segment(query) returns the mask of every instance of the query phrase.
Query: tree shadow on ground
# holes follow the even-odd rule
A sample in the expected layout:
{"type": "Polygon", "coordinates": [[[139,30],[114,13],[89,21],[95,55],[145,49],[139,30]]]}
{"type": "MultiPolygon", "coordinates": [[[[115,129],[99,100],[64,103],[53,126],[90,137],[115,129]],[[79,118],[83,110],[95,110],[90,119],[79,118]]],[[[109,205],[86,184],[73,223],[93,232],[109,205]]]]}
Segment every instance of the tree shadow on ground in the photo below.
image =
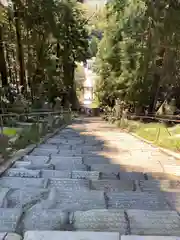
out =
{"type": "MultiPolygon", "coordinates": [[[[107,193],[113,191],[111,184],[111,180],[128,181],[132,181],[133,186],[132,191],[133,192],[139,193],[140,198],[142,194],[150,197],[153,196],[157,196],[157,200],[151,205],[150,209],[148,206],[147,210],[175,210],[179,215],[180,207],[180,185],[179,178],[170,174],[165,173],[163,170],[159,171],[155,169],[151,172],[149,169],[137,164],[133,165],[128,163],[128,157],[126,163],[127,164],[117,164],[116,158],[121,158],[122,153],[122,158],[128,154],[128,149],[123,150],[119,155],[118,149],[119,150],[116,146],[109,146],[108,139],[103,139],[96,133],[99,131],[106,131],[106,133],[111,130],[111,134],[118,131],[113,125],[109,125],[105,122],[101,122],[99,118],[84,118],[82,119],[76,119],[73,124],[72,127],[77,133],[77,137],[79,134],[79,137],[85,139],[85,143],[81,147],[90,145],[89,147],[89,151],[84,151],[82,154],[83,158],[83,162],[87,165],[89,170],[96,170],[100,172],[100,180],[107,180],[107,188],[104,184],[104,190],[102,186],[97,188],[91,183],[92,190],[103,190],[107,193]],[[157,203],[157,201],[163,201],[161,207],[161,202],[157,203]],[[89,129],[88,125],[91,125],[89,129]]],[[[125,187],[118,187],[113,190],[121,193],[130,191],[129,187],[123,186],[125,187]]],[[[136,208],[146,210],[146,206],[136,203],[136,208]]],[[[117,201],[116,205],[121,209],[121,202],[117,201]]],[[[128,205],[133,208],[133,204],[128,205]]],[[[107,204],[107,208],[111,207],[107,204]]],[[[132,146],[129,146],[129,150],[132,146]]],[[[139,202],[142,203],[141,199],[139,202]]],[[[69,127],[71,130],[71,125],[69,127]]]]}

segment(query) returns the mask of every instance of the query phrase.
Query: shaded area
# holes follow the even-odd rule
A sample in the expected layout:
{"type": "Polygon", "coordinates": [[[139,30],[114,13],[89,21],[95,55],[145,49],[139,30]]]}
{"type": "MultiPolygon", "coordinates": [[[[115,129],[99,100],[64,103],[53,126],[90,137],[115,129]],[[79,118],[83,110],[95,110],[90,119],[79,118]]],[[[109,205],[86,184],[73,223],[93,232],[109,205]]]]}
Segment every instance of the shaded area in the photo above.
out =
{"type": "MultiPolygon", "coordinates": [[[[78,119],[71,125],[49,140],[44,144],[38,146],[32,153],[16,163],[0,180],[0,185],[4,190],[0,196],[0,203],[4,213],[10,209],[18,210],[18,214],[17,220],[12,220],[14,225],[5,225],[2,229],[0,223],[0,231],[14,231],[21,233],[28,230],[56,230],[118,232],[122,235],[124,234],[157,235],[173,235],[180,236],[180,223],[179,212],[180,196],[179,192],[180,186],[178,181],[172,180],[170,175],[164,173],[159,157],[156,151],[146,159],[147,153],[152,151],[152,147],[139,142],[130,136],[120,132],[119,130],[101,121],[97,118],[89,119],[78,119]],[[141,155],[131,155],[142,148],[141,155]],[[19,213],[22,206],[23,214],[19,213]]],[[[1,214],[0,221],[3,221],[4,214],[1,214]]],[[[163,158],[162,162],[169,159],[163,158]]]]}

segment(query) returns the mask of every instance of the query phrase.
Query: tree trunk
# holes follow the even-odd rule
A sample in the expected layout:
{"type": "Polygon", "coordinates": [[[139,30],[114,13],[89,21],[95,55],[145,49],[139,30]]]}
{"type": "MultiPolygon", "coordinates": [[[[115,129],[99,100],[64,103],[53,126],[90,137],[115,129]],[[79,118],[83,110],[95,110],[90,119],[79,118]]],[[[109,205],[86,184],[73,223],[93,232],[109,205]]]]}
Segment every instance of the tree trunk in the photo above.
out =
{"type": "Polygon", "coordinates": [[[3,30],[1,25],[0,28],[0,69],[2,81],[2,86],[4,86],[8,85],[7,72],[7,68],[6,64],[4,51],[3,38],[3,30]]]}
{"type": "Polygon", "coordinates": [[[20,86],[21,84],[24,88],[25,93],[27,90],[27,88],[25,72],[24,55],[22,42],[21,37],[21,33],[19,17],[18,10],[16,5],[14,2],[14,10],[15,24],[16,32],[17,42],[17,46],[18,58],[20,70],[19,69],[19,74],[20,86]]]}
{"type": "Polygon", "coordinates": [[[158,100],[160,87],[161,80],[159,75],[157,73],[156,75],[155,73],[153,82],[152,86],[151,99],[151,100],[148,111],[150,113],[154,113],[155,111],[156,105],[158,100]]]}
{"type": "Polygon", "coordinates": [[[9,53],[9,49],[7,44],[5,44],[6,52],[6,57],[8,69],[8,73],[9,77],[10,80],[8,80],[12,83],[16,82],[14,81],[11,67],[11,62],[9,53]]]}

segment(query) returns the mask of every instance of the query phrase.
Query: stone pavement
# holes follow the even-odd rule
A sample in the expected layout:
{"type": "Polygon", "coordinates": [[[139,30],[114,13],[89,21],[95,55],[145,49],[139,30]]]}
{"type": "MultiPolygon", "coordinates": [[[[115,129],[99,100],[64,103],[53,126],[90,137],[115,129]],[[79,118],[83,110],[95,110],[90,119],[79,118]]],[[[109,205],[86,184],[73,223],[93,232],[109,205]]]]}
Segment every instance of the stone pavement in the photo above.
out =
{"type": "Polygon", "coordinates": [[[180,240],[180,184],[179,180],[180,166],[177,160],[162,153],[159,150],[112,126],[95,118],[77,120],[72,124],[33,150],[30,154],[14,164],[0,179],[0,240],[18,240],[22,239],[27,240],[59,240],[63,239],[74,240],[96,240],[100,239],[111,240],[149,240],[153,239],[162,240],[180,240]]]}

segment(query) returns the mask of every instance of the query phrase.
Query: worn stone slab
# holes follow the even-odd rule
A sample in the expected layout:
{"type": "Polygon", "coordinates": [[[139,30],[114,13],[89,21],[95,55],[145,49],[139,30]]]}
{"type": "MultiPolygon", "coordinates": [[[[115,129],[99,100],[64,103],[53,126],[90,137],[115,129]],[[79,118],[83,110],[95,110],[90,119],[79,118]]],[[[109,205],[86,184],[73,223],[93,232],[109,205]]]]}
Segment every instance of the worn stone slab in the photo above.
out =
{"type": "Polygon", "coordinates": [[[91,184],[91,188],[94,190],[101,190],[107,192],[115,192],[132,191],[134,189],[134,185],[133,181],[129,180],[124,181],[122,180],[93,180],[91,184]]]}
{"type": "Polygon", "coordinates": [[[42,170],[41,173],[42,178],[48,179],[49,178],[71,178],[71,171],[66,170],[62,171],[52,170],[42,170]]]}
{"type": "Polygon", "coordinates": [[[12,168],[8,169],[5,173],[4,176],[9,177],[20,177],[25,178],[23,177],[30,178],[39,178],[41,177],[40,172],[40,170],[32,170],[21,168],[12,168]]]}
{"type": "Polygon", "coordinates": [[[26,212],[23,221],[23,229],[24,231],[35,230],[41,231],[42,230],[47,230],[45,231],[52,230],[64,230],[66,226],[68,223],[68,213],[62,212],[56,209],[38,209],[40,210],[35,209],[35,211],[31,210],[33,211],[30,210],[26,212]]]}
{"type": "Polygon", "coordinates": [[[13,208],[0,208],[0,232],[15,232],[18,226],[19,221],[22,214],[22,210],[21,209],[13,208]]]}
{"type": "Polygon", "coordinates": [[[93,231],[118,232],[121,234],[125,234],[127,230],[127,225],[124,214],[124,211],[118,210],[106,210],[108,209],[101,210],[103,209],[98,210],[94,209],[96,210],[82,211],[78,211],[70,215],[70,222],[73,226],[74,229],[80,231],[93,231]]]}
{"type": "Polygon", "coordinates": [[[50,178],[48,183],[48,187],[51,188],[53,187],[54,188],[68,189],[75,190],[79,190],[85,188],[85,189],[89,189],[89,181],[85,179],[66,179],[54,178],[50,178]]]}
{"type": "Polygon", "coordinates": [[[63,143],[56,145],[58,146],[58,150],[62,150],[62,149],[67,151],[72,150],[72,145],[71,145],[67,143],[61,144],[63,143]]]}
{"type": "Polygon", "coordinates": [[[0,188],[0,208],[7,207],[7,198],[6,197],[10,189],[8,188],[0,188]]]}
{"type": "Polygon", "coordinates": [[[14,188],[19,188],[17,189],[22,188],[28,187],[41,188],[45,188],[47,184],[45,180],[44,179],[36,178],[37,179],[32,178],[28,178],[12,177],[3,177],[1,178],[0,179],[0,185],[1,187],[14,188]]]}
{"type": "Polygon", "coordinates": [[[32,151],[30,155],[37,156],[49,156],[51,154],[57,154],[59,150],[57,149],[52,149],[54,148],[50,149],[36,148],[32,151]]]}
{"type": "Polygon", "coordinates": [[[49,160],[49,156],[37,156],[27,155],[23,157],[24,161],[29,161],[33,164],[36,164],[41,165],[46,164],[49,160]]]}
{"type": "Polygon", "coordinates": [[[69,141],[67,139],[61,138],[52,138],[48,140],[47,143],[50,144],[56,144],[57,145],[61,144],[65,144],[69,141]]]}
{"type": "Polygon", "coordinates": [[[177,180],[180,178],[178,177],[170,174],[159,172],[161,173],[155,172],[147,172],[149,173],[145,173],[146,178],[149,180],[177,180]]]}
{"type": "Polygon", "coordinates": [[[65,156],[67,155],[68,157],[71,153],[74,157],[76,154],[81,154],[82,153],[82,149],[74,149],[76,150],[68,149],[70,150],[64,149],[63,147],[58,149],[60,150],[59,153],[60,155],[65,156]]]}
{"type": "Polygon", "coordinates": [[[3,232],[5,233],[0,233],[0,240],[22,240],[22,237],[19,235],[15,233],[11,233],[3,232]]]}
{"type": "MultiPolygon", "coordinates": [[[[24,240],[50,240],[48,239],[55,240],[65,240],[63,239],[72,240],[101,240],[99,239],[108,240],[120,240],[119,237],[119,233],[117,232],[79,232],[61,231],[55,231],[51,232],[45,231],[38,232],[40,231],[27,231],[24,236],[24,240]]],[[[171,239],[167,239],[167,240],[171,240],[171,239]]],[[[174,239],[172,239],[172,240],[176,240],[174,239]]]]}
{"type": "Polygon", "coordinates": [[[180,166],[176,165],[178,164],[170,165],[165,165],[167,164],[163,165],[163,166],[165,173],[174,175],[180,177],[180,166]]]}
{"type": "MultiPolygon", "coordinates": [[[[98,156],[98,155],[96,156],[88,156],[86,157],[85,155],[84,159],[84,163],[88,165],[91,165],[93,170],[94,164],[110,164],[109,159],[103,156],[98,156]]],[[[95,166],[100,168],[100,169],[100,170],[104,170],[106,167],[106,166],[104,167],[102,166],[95,166]],[[101,168],[99,167],[103,167],[101,168]]],[[[118,167],[118,173],[119,171],[119,165],[117,165],[118,167]]]]}
{"type": "Polygon", "coordinates": [[[94,180],[98,180],[100,175],[99,172],[95,171],[72,171],[72,178],[75,179],[85,179],[94,180]]]}
{"type": "Polygon", "coordinates": [[[0,235],[0,240],[4,240],[6,235],[8,234],[5,232],[1,232],[0,235]]]}
{"type": "Polygon", "coordinates": [[[135,236],[131,235],[133,236],[121,236],[121,240],[180,240],[180,237],[170,236],[137,236],[133,235],[135,236]]]}
{"type": "Polygon", "coordinates": [[[81,211],[85,211],[93,209],[105,209],[106,207],[104,192],[102,191],[88,191],[88,188],[87,191],[81,190],[74,191],[72,190],[60,190],[59,192],[57,188],[56,193],[57,191],[56,198],[56,208],[58,208],[64,211],[72,212],[80,210],[81,211]]]}
{"type": "Polygon", "coordinates": [[[15,189],[10,189],[12,190],[8,193],[7,198],[8,208],[23,208],[25,209],[33,205],[37,202],[41,200],[46,199],[49,193],[50,192],[46,189],[32,188],[27,187],[29,188],[15,189]]]}
{"type": "Polygon", "coordinates": [[[149,181],[145,180],[146,181],[140,180],[139,183],[140,189],[145,192],[146,191],[150,191],[150,192],[154,191],[158,192],[156,191],[179,191],[180,193],[180,181],[166,180],[147,180],[149,181]]]}
{"type": "Polygon", "coordinates": [[[95,146],[85,146],[83,145],[81,150],[83,154],[84,153],[88,153],[94,151],[101,152],[103,150],[103,146],[97,146],[99,145],[95,146]]]}
{"type": "Polygon", "coordinates": [[[169,205],[171,206],[172,210],[177,211],[180,213],[180,192],[166,192],[165,191],[164,196],[169,205]]]}
{"type": "Polygon", "coordinates": [[[6,237],[2,240],[22,240],[22,237],[19,235],[15,233],[7,233],[6,237]]]}
{"type": "Polygon", "coordinates": [[[55,165],[54,163],[55,170],[67,170],[71,171],[76,170],[86,171],[87,170],[87,166],[83,164],[66,164],[56,163],[55,165]]]}
{"type": "Polygon", "coordinates": [[[130,226],[130,231],[132,235],[157,235],[164,236],[162,235],[169,236],[180,236],[180,218],[176,212],[174,211],[157,211],[137,210],[127,210],[127,214],[130,226]]]}
{"type": "Polygon", "coordinates": [[[42,169],[47,170],[53,170],[54,169],[54,165],[50,163],[46,164],[41,164],[43,165],[39,164],[32,164],[26,167],[27,169],[38,170],[42,170],[40,169],[44,170],[42,169]]]}
{"type": "Polygon", "coordinates": [[[55,153],[51,154],[54,158],[55,156],[58,157],[81,157],[84,155],[81,153],[70,151],[67,152],[67,151],[60,152],[60,150],[56,155],[55,153]]]}
{"type": "Polygon", "coordinates": [[[30,164],[25,167],[26,169],[35,170],[44,170],[42,169],[47,170],[53,170],[54,169],[54,165],[49,163],[50,164],[41,164],[43,165],[39,164],[30,164]]]}
{"type": "Polygon", "coordinates": [[[118,164],[93,164],[91,165],[90,166],[92,171],[98,171],[104,173],[112,173],[116,175],[118,175],[120,171],[120,165],[118,164]]]}
{"type": "Polygon", "coordinates": [[[69,138],[67,142],[68,144],[76,146],[74,145],[83,145],[84,144],[84,140],[80,139],[71,139],[69,138]]]}
{"type": "Polygon", "coordinates": [[[82,158],[83,157],[78,156],[80,157],[76,157],[60,156],[53,156],[52,154],[50,163],[54,164],[55,165],[60,163],[63,164],[81,164],[83,163],[82,158]]]}
{"type": "Polygon", "coordinates": [[[143,173],[137,172],[120,172],[119,174],[120,180],[145,180],[144,175],[143,173]]]}
{"type": "Polygon", "coordinates": [[[53,149],[55,149],[59,148],[55,145],[51,144],[40,144],[39,143],[38,148],[49,149],[47,150],[51,149],[49,150],[53,149]]]}
{"type": "MultiPolygon", "coordinates": [[[[118,164],[108,164],[110,163],[105,164],[101,163],[102,164],[97,163],[99,164],[94,164],[90,165],[91,171],[99,171],[100,173],[100,178],[103,179],[119,179],[120,165],[118,164]]],[[[105,157],[104,161],[108,161],[109,163],[109,160],[105,160],[107,159],[105,157]]],[[[86,160],[84,160],[85,165],[86,164],[86,160]]]]}
{"type": "Polygon", "coordinates": [[[117,193],[111,192],[107,193],[107,197],[108,207],[110,209],[132,209],[151,210],[170,210],[170,208],[167,203],[164,196],[161,194],[156,194],[144,192],[136,192],[124,191],[126,192],[117,193]]]}
{"type": "Polygon", "coordinates": [[[12,168],[25,168],[30,165],[30,162],[26,161],[17,161],[13,164],[12,168]]]}

